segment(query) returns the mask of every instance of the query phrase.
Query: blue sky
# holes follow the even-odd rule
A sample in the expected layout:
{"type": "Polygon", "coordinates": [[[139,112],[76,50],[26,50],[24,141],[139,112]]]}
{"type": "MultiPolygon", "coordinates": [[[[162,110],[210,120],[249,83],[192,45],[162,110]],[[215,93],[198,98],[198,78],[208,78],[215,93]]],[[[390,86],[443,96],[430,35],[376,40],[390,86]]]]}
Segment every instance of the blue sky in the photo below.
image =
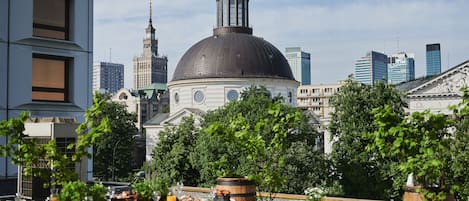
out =
{"type": "MultiPolygon", "coordinates": [[[[402,51],[416,54],[416,77],[422,76],[425,72],[425,45],[429,43],[441,43],[442,51],[442,69],[445,70],[464,61],[469,59],[469,1],[465,0],[251,0],[250,20],[256,36],[262,37],[272,43],[283,52],[286,47],[298,46],[311,53],[312,83],[317,84],[335,83],[353,73],[355,59],[365,55],[367,51],[374,50],[390,55],[402,51]]],[[[148,0],[94,0],[94,61],[109,61],[110,49],[112,49],[111,61],[126,65],[125,87],[132,88],[132,58],[142,53],[142,41],[149,14],[148,0]]],[[[211,35],[215,22],[215,0],[153,0],[153,20],[159,42],[159,53],[169,57],[168,80],[171,80],[174,69],[184,52],[191,46],[200,40],[211,35]]]]}

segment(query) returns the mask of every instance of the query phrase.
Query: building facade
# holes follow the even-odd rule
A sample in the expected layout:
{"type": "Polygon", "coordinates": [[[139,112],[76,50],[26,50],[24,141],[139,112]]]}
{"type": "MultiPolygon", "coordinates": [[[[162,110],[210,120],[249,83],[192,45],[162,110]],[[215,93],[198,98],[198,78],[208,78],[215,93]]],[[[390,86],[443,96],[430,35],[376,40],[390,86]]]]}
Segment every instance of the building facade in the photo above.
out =
{"type": "MultiPolygon", "coordinates": [[[[283,95],[286,104],[296,105],[296,93],[299,83],[295,79],[287,60],[277,48],[263,38],[253,36],[253,31],[249,24],[249,0],[216,0],[217,16],[217,26],[213,31],[213,35],[200,41],[187,50],[178,63],[171,82],[167,83],[170,94],[170,111],[165,118],[158,116],[151,120],[151,124],[146,124],[147,150],[153,150],[154,143],[158,142],[158,133],[163,129],[165,124],[177,125],[178,121],[184,116],[193,114],[196,118],[202,113],[219,108],[229,101],[238,100],[242,91],[253,85],[261,85],[267,88],[272,96],[283,95]]],[[[151,152],[147,153],[147,159],[151,159],[151,152]]]]}
{"type": "Polygon", "coordinates": [[[330,100],[335,94],[339,92],[344,83],[340,82],[336,84],[314,85],[303,85],[298,87],[297,94],[297,100],[298,108],[309,111],[311,113],[312,113],[314,118],[317,123],[318,129],[323,134],[324,152],[329,154],[332,150],[332,145],[330,132],[328,132],[327,127],[329,124],[331,118],[331,114],[335,109],[329,104],[330,100]]]}
{"type": "Polygon", "coordinates": [[[388,83],[393,84],[397,84],[402,82],[406,82],[415,79],[415,64],[414,55],[412,54],[407,54],[403,52],[397,54],[395,54],[390,57],[389,56],[388,71],[388,83]]]}
{"type": "Polygon", "coordinates": [[[150,15],[148,27],[145,30],[145,36],[143,40],[143,54],[133,59],[134,87],[135,91],[141,89],[154,83],[167,83],[167,66],[168,60],[166,56],[160,56],[158,53],[158,41],[155,35],[155,29],[152,24],[152,13],[151,0],[150,2],[150,15]]]}
{"type": "Polygon", "coordinates": [[[462,95],[461,88],[469,86],[469,61],[466,61],[436,76],[427,77],[423,79],[413,81],[399,85],[396,88],[406,94],[406,99],[408,106],[407,113],[420,112],[427,110],[433,113],[439,113],[447,115],[452,115],[452,110],[449,109],[449,106],[458,104],[462,101],[461,97],[462,95]]]}
{"type": "Polygon", "coordinates": [[[437,44],[430,44],[426,45],[426,60],[427,76],[437,75],[441,73],[441,53],[440,44],[436,43],[437,44]]]}
{"type": "Polygon", "coordinates": [[[296,80],[302,84],[300,85],[310,85],[311,83],[311,57],[310,53],[309,53],[302,51],[300,47],[292,47],[290,48],[286,48],[285,54],[292,71],[293,74],[296,80]]]}
{"type": "Polygon", "coordinates": [[[365,84],[369,84],[371,85],[378,81],[384,81],[388,79],[388,71],[387,67],[388,60],[387,55],[374,51],[370,51],[365,56],[360,58],[356,60],[355,67],[355,79],[359,82],[365,84]]]}
{"type": "Polygon", "coordinates": [[[99,62],[93,64],[93,91],[97,91],[101,92],[112,93],[112,94],[116,92],[124,87],[124,65],[122,64],[107,62],[99,62]]]}
{"type": "MultiPolygon", "coordinates": [[[[0,4],[0,121],[5,120],[19,116],[22,111],[30,111],[32,117],[37,118],[45,117],[68,118],[76,119],[78,124],[84,120],[83,113],[91,104],[92,97],[91,88],[91,69],[93,57],[93,0],[82,0],[78,1],[66,0],[36,0],[32,1],[2,0],[0,4]]],[[[10,158],[0,158],[0,195],[16,193],[18,171],[18,167],[12,164],[10,158]]],[[[92,180],[92,163],[89,163],[87,169],[87,179],[92,180]]],[[[0,137],[0,143],[4,144],[8,140],[0,137]]]]}
{"type": "Polygon", "coordinates": [[[127,106],[127,111],[131,113],[135,113],[137,115],[137,119],[136,126],[140,132],[142,131],[144,123],[149,120],[158,113],[162,113],[169,109],[169,98],[165,84],[156,84],[145,87],[138,91],[126,89],[124,88],[115,93],[111,99],[111,101],[120,103],[127,106]]]}

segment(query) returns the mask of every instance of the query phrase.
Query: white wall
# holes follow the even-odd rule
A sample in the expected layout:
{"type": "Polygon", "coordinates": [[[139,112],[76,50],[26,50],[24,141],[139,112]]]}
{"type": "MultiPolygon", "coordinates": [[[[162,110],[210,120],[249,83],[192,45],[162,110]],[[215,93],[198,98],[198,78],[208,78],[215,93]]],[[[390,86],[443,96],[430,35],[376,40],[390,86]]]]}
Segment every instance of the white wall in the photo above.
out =
{"type": "Polygon", "coordinates": [[[168,87],[170,91],[170,101],[171,115],[185,108],[197,108],[206,111],[216,109],[228,102],[226,95],[230,89],[235,89],[241,92],[252,85],[264,86],[271,92],[273,96],[277,96],[279,94],[285,98],[285,101],[288,101],[288,92],[292,92],[292,103],[286,103],[296,107],[297,86],[298,88],[299,83],[295,81],[280,79],[246,79],[226,78],[224,79],[201,79],[177,81],[169,83],[168,87]],[[205,97],[205,101],[202,103],[196,103],[193,97],[196,90],[204,91],[205,97]],[[174,96],[177,92],[179,95],[179,103],[176,103],[174,96]]]}
{"type": "Polygon", "coordinates": [[[432,98],[410,98],[409,101],[409,111],[410,113],[417,112],[422,112],[426,110],[429,110],[434,113],[440,113],[448,115],[451,115],[452,113],[453,112],[448,109],[449,106],[458,104],[461,100],[461,98],[457,97],[436,97],[432,98]]]}

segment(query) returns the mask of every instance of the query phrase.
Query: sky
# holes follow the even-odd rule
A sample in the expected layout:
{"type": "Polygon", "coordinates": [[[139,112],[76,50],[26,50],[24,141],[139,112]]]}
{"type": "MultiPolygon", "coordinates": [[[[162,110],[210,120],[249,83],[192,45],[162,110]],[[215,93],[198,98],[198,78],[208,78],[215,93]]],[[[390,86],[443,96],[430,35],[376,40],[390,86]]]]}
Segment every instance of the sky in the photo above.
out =
{"type": "MultiPolygon", "coordinates": [[[[423,76],[426,71],[425,44],[440,43],[442,55],[442,72],[469,59],[469,0],[250,0],[250,25],[254,31],[254,35],[266,39],[284,53],[286,47],[301,47],[303,51],[311,53],[311,84],[332,84],[345,79],[354,72],[355,59],[365,56],[366,52],[373,50],[391,55],[400,52],[415,53],[416,77],[423,76]]],[[[94,62],[109,61],[125,64],[125,88],[132,88],[133,58],[143,53],[143,39],[149,16],[149,0],[94,0],[94,62]]],[[[216,0],[153,0],[153,23],[159,43],[159,54],[168,56],[168,81],[170,81],[176,66],[183,54],[195,43],[211,35],[216,22],[216,0]]]]}

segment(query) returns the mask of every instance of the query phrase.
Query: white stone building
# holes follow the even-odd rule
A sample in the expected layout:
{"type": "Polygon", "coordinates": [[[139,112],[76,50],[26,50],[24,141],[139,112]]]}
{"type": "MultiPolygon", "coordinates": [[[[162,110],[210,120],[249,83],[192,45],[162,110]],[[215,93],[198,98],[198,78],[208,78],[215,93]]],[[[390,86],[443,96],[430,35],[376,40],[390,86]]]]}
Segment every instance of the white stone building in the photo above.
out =
{"type": "Polygon", "coordinates": [[[450,115],[453,113],[448,108],[449,106],[458,104],[461,100],[462,92],[459,90],[463,87],[467,87],[469,83],[469,60],[468,60],[436,76],[422,78],[395,86],[397,89],[406,93],[406,98],[408,105],[408,113],[417,112],[428,110],[435,113],[440,113],[450,115]]]}
{"type": "MultiPolygon", "coordinates": [[[[165,119],[158,115],[145,125],[147,136],[147,150],[152,150],[158,139],[158,134],[163,128],[165,124],[177,124],[183,116],[190,115],[199,116],[209,110],[217,109],[230,101],[239,99],[241,91],[253,85],[261,85],[266,87],[270,92],[272,96],[280,95],[285,97],[285,104],[296,105],[296,93],[299,83],[294,78],[287,60],[277,48],[262,38],[251,35],[253,30],[249,27],[248,0],[238,0],[235,6],[235,1],[221,0],[216,0],[217,6],[217,26],[210,37],[204,39],[194,45],[186,52],[177,65],[172,81],[167,84],[170,92],[170,112],[165,119]]],[[[147,151],[147,159],[151,159],[151,151],[147,151]]]]}
{"type": "Polygon", "coordinates": [[[117,92],[111,97],[111,101],[115,102],[120,103],[126,106],[129,113],[135,113],[137,116],[136,128],[141,132],[143,131],[143,124],[149,120],[153,117],[158,113],[164,112],[164,108],[169,108],[169,99],[167,90],[165,84],[160,84],[156,83],[149,86],[143,87],[142,89],[137,91],[123,88],[117,92]]]}

